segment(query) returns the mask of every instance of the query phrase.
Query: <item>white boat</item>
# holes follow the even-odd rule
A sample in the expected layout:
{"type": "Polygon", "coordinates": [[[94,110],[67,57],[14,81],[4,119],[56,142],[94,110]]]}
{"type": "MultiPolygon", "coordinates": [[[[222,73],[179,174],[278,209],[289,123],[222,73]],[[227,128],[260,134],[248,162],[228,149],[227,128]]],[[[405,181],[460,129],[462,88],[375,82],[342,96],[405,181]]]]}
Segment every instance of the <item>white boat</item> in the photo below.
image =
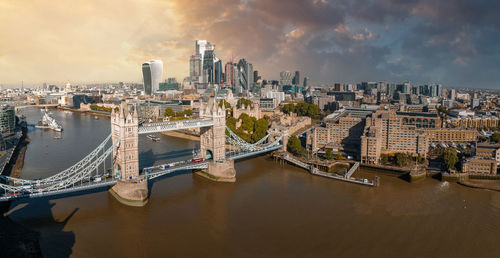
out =
{"type": "Polygon", "coordinates": [[[42,118],[35,127],[38,128],[45,128],[54,130],[58,132],[60,132],[63,130],[62,126],[58,124],[56,120],[49,115],[49,113],[45,112],[42,118]]]}

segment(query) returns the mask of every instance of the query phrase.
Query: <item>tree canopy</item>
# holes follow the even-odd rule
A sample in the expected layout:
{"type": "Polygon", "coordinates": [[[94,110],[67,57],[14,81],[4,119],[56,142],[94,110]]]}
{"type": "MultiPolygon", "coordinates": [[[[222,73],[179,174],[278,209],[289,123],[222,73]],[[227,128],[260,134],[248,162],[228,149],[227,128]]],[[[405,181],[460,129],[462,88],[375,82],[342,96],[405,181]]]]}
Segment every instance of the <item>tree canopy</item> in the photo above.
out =
{"type": "Polygon", "coordinates": [[[306,156],[307,153],[305,149],[302,145],[300,141],[297,136],[293,135],[288,139],[287,147],[288,151],[295,155],[300,156],[306,156]]]}
{"type": "Polygon", "coordinates": [[[456,150],[453,148],[449,148],[445,150],[443,154],[443,158],[445,165],[448,169],[455,169],[456,165],[457,164],[459,159],[458,158],[456,150]]]}
{"type": "Polygon", "coordinates": [[[498,143],[500,142],[500,133],[493,133],[493,135],[491,137],[491,141],[498,143]]]}
{"type": "Polygon", "coordinates": [[[282,111],[286,114],[295,113],[300,116],[307,116],[312,118],[317,119],[321,118],[320,110],[318,106],[316,104],[312,104],[304,102],[300,102],[296,104],[291,103],[287,104],[286,104],[282,107],[282,111]]]}

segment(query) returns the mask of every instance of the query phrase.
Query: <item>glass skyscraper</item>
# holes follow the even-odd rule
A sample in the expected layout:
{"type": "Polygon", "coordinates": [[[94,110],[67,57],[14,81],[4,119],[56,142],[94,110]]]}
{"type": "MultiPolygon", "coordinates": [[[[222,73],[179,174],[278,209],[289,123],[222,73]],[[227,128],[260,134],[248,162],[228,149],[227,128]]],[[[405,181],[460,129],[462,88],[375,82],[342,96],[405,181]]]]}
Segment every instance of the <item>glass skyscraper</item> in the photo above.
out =
{"type": "Polygon", "coordinates": [[[163,66],[163,64],[161,60],[154,60],[147,62],[142,65],[143,77],[145,93],[148,95],[151,95],[155,93],[159,90],[159,84],[162,80],[163,66]]]}

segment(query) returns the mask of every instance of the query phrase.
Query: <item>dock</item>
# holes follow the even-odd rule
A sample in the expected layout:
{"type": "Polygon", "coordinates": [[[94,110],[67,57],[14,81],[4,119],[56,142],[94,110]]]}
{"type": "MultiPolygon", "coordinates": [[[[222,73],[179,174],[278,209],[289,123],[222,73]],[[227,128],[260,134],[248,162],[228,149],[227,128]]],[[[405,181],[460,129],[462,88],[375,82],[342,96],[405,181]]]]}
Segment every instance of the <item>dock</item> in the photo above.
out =
{"type": "Polygon", "coordinates": [[[310,173],[314,175],[325,177],[333,179],[351,183],[374,187],[379,185],[379,178],[377,177],[373,180],[352,177],[353,173],[359,168],[359,162],[355,162],[354,164],[345,175],[339,175],[335,173],[327,173],[321,171],[312,164],[308,164],[299,160],[288,154],[281,153],[278,157],[292,164],[307,170],[310,173]]]}

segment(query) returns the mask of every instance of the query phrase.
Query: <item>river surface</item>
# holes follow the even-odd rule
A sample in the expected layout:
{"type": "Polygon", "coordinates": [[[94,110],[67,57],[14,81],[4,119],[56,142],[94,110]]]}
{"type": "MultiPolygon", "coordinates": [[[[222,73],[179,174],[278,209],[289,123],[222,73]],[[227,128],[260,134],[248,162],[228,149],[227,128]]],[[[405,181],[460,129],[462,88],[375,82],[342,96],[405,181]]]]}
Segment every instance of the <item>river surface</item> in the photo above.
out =
{"type": "MultiPolygon", "coordinates": [[[[13,202],[8,213],[10,219],[40,233],[40,240],[43,256],[51,257],[280,257],[500,257],[500,193],[485,190],[473,189],[432,179],[409,183],[395,176],[379,174],[381,186],[374,188],[347,183],[310,175],[301,169],[287,165],[281,166],[264,156],[236,163],[237,183],[216,183],[189,173],[167,176],[150,183],[151,193],[149,204],[142,208],[124,206],[104,190],[83,195],[67,196],[56,199],[37,199],[13,202]]],[[[61,135],[49,130],[31,128],[29,134],[30,140],[22,173],[22,178],[39,178],[48,176],[69,167],[94,149],[109,133],[110,123],[108,118],[100,117],[97,121],[94,116],[53,110],[54,116],[65,128],[61,135]]],[[[169,160],[187,158],[199,144],[194,141],[164,136],[156,143],[140,136],[140,167],[164,163],[169,160]]],[[[40,110],[24,110],[29,123],[36,123],[41,116],[40,110]]],[[[373,171],[360,170],[353,176],[371,178],[376,175],[373,171]]]]}

